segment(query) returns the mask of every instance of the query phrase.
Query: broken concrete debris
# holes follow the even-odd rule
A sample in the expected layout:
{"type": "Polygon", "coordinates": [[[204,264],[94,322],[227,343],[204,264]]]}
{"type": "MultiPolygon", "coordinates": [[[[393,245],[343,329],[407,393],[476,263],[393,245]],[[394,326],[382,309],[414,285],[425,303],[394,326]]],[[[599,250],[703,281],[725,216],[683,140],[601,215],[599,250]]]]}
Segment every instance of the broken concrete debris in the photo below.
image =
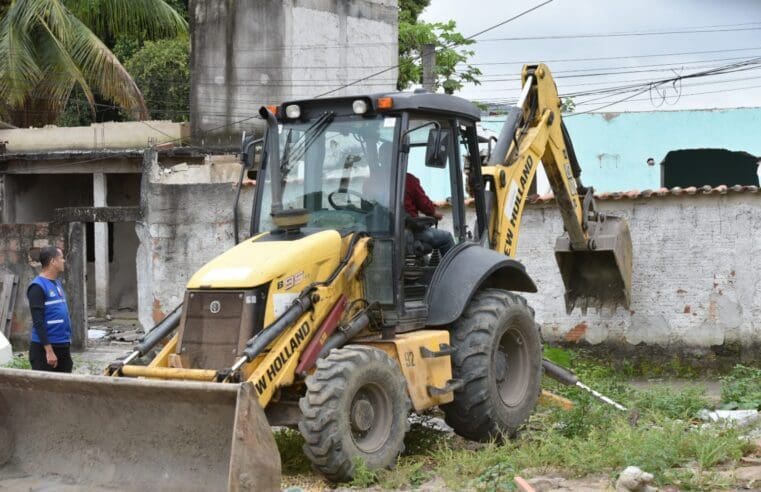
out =
{"type": "Polygon", "coordinates": [[[636,466],[629,466],[621,472],[615,486],[616,492],[656,492],[656,488],[650,485],[653,482],[654,478],[653,474],[645,472],[636,466]]]}
{"type": "Polygon", "coordinates": [[[720,422],[729,423],[738,427],[745,427],[750,425],[756,423],[761,415],[758,410],[753,409],[747,410],[718,410],[712,411],[704,409],[698,412],[698,418],[706,422],[716,423],[720,422]]]}

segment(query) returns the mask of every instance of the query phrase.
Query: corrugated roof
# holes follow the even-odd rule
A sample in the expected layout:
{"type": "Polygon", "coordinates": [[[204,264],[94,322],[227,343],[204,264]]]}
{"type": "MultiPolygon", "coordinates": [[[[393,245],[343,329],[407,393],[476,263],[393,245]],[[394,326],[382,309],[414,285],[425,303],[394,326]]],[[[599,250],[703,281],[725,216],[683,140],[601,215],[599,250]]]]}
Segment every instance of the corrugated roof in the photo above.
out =
{"type": "MultiPolygon", "coordinates": [[[[723,185],[712,187],[707,185],[700,187],[690,187],[684,188],[678,187],[670,188],[660,188],[653,190],[643,190],[645,191],[634,190],[618,192],[611,192],[595,194],[596,200],[618,200],[625,199],[654,198],[670,196],[722,194],[737,193],[759,193],[759,187],[755,186],[736,185],[732,186],[723,185]]],[[[554,200],[554,195],[550,193],[542,195],[532,195],[528,197],[527,202],[533,204],[541,204],[550,202],[554,200]]]]}

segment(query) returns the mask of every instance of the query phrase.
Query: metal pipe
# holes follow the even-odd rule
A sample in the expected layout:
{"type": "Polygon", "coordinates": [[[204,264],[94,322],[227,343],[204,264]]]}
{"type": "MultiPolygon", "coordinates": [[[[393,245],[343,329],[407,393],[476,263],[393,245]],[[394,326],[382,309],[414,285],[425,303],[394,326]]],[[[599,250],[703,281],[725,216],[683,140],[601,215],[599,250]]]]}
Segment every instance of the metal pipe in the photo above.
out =
{"type": "Polygon", "coordinates": [[[578,387],[590,393],[598,399],[622,411],[628,410],[622,405],[596,391],[582,383],[581,383],[576,375],[570,371],[558,365],[547,359],[543,359],[542,364],[546,375],[565,385],[578,387]]]}
{"type": "Polygon", "coordinates": [[[363,311],[352,319],[346,328],[339,327],[338,331],[329,338],[320,352],[318,359],[326,357],[332,349],[341,347],[343,345],[369,325],[370,321],[367,311],[363,311]]]}
{"type": "Polygon", "coordinates": [[[267,131],[265,141],[265,146],[267,150],[267,163],[263,163],[262,168],[269,166],[271,174],[272,200],[271,211],[275,213],[282,211],[282,198],[280,166],[279,145],[279,134],[277,121],[275,115],[267,108],[262,106],[259,111],[260,116],[267,122],[267,131]]]}

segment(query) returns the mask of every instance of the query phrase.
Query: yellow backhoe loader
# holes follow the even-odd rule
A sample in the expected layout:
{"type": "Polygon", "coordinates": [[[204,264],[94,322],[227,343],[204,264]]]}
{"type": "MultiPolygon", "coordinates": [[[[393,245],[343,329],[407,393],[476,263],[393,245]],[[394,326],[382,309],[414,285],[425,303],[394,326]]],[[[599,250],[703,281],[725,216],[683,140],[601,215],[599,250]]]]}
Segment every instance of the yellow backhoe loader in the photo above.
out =
{"type": "Polygon", "coordinates": [[[305,440],[304,451],[318,471],[334,482],[352,478],[358,459],[372,470],[392,466],[401,451],[410,413],[440,407],[454,432],[471,440],[485,440],[513,435],[532,412],[542,389],[542,341],[533,310],[517,292],[536,292],[534,281],[515,256],[523,208],[538,165],[544,166],[566,227],[555,248],[569,308],[630,303],[631,243],[626,220],[596,212],[591,189],[582,187],[579,167],[562,120],[556,86],[546,65],[531,65],[523,68],[521,96],[487,162],[479,158],[478,108],[469,101],[449,95],[415,92],[294,101],[259,110],[267,128],[262,140],[243,139],[244,169],[256,168],[258,180],[249,237],[199,269],[188,282],[183,304],[155,327],[127,357],[110,365],[105,376],[91,377],[0,369],[0,478],[48,476],[67,484],[149,490],[277,490],[280,482],[280,459],[270,426],[297,426],[305,440]],[[445,255],[424,240],[431,228],[444,227],[433,219],[408,216],[404,204],[408,172],[432,179],[431,184],[444,187],[452,210],[450,228],[455,244],[445,255]],[[466,214],[466,187],[475,199],[475,215],[466,214]]]}

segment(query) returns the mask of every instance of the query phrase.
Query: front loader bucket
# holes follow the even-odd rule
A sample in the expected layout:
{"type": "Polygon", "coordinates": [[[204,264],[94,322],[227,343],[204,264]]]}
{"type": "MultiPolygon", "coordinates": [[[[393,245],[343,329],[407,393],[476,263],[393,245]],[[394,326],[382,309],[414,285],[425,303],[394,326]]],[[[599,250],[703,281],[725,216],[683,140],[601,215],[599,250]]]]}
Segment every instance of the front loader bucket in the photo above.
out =
{"type": "Polygon", "coordinates": [[[0,369],[0,488],[21,489],[73,486],[77,489],[97,490],[101,488],[121,490],[280,490],[280,457],[269,426],[250,384],[199,383],[73,375],[22,370],[0,369]]]}
{"type": "Polygon", "coordinates": [[[595,221],[589,221],[588,232],[592,249],[572,250],[569,238],[565,234],[556,240],[555,255],[565,287],[566,311],[570,314],[574,307],[580,307],[585,314],[588,307],[594,307],[598,310],[607,305],[613,308],[618,305],[629,308],[631,297],[632,246],[628,220],[615,216],[600,214],[599,219],[595,221]]]}

